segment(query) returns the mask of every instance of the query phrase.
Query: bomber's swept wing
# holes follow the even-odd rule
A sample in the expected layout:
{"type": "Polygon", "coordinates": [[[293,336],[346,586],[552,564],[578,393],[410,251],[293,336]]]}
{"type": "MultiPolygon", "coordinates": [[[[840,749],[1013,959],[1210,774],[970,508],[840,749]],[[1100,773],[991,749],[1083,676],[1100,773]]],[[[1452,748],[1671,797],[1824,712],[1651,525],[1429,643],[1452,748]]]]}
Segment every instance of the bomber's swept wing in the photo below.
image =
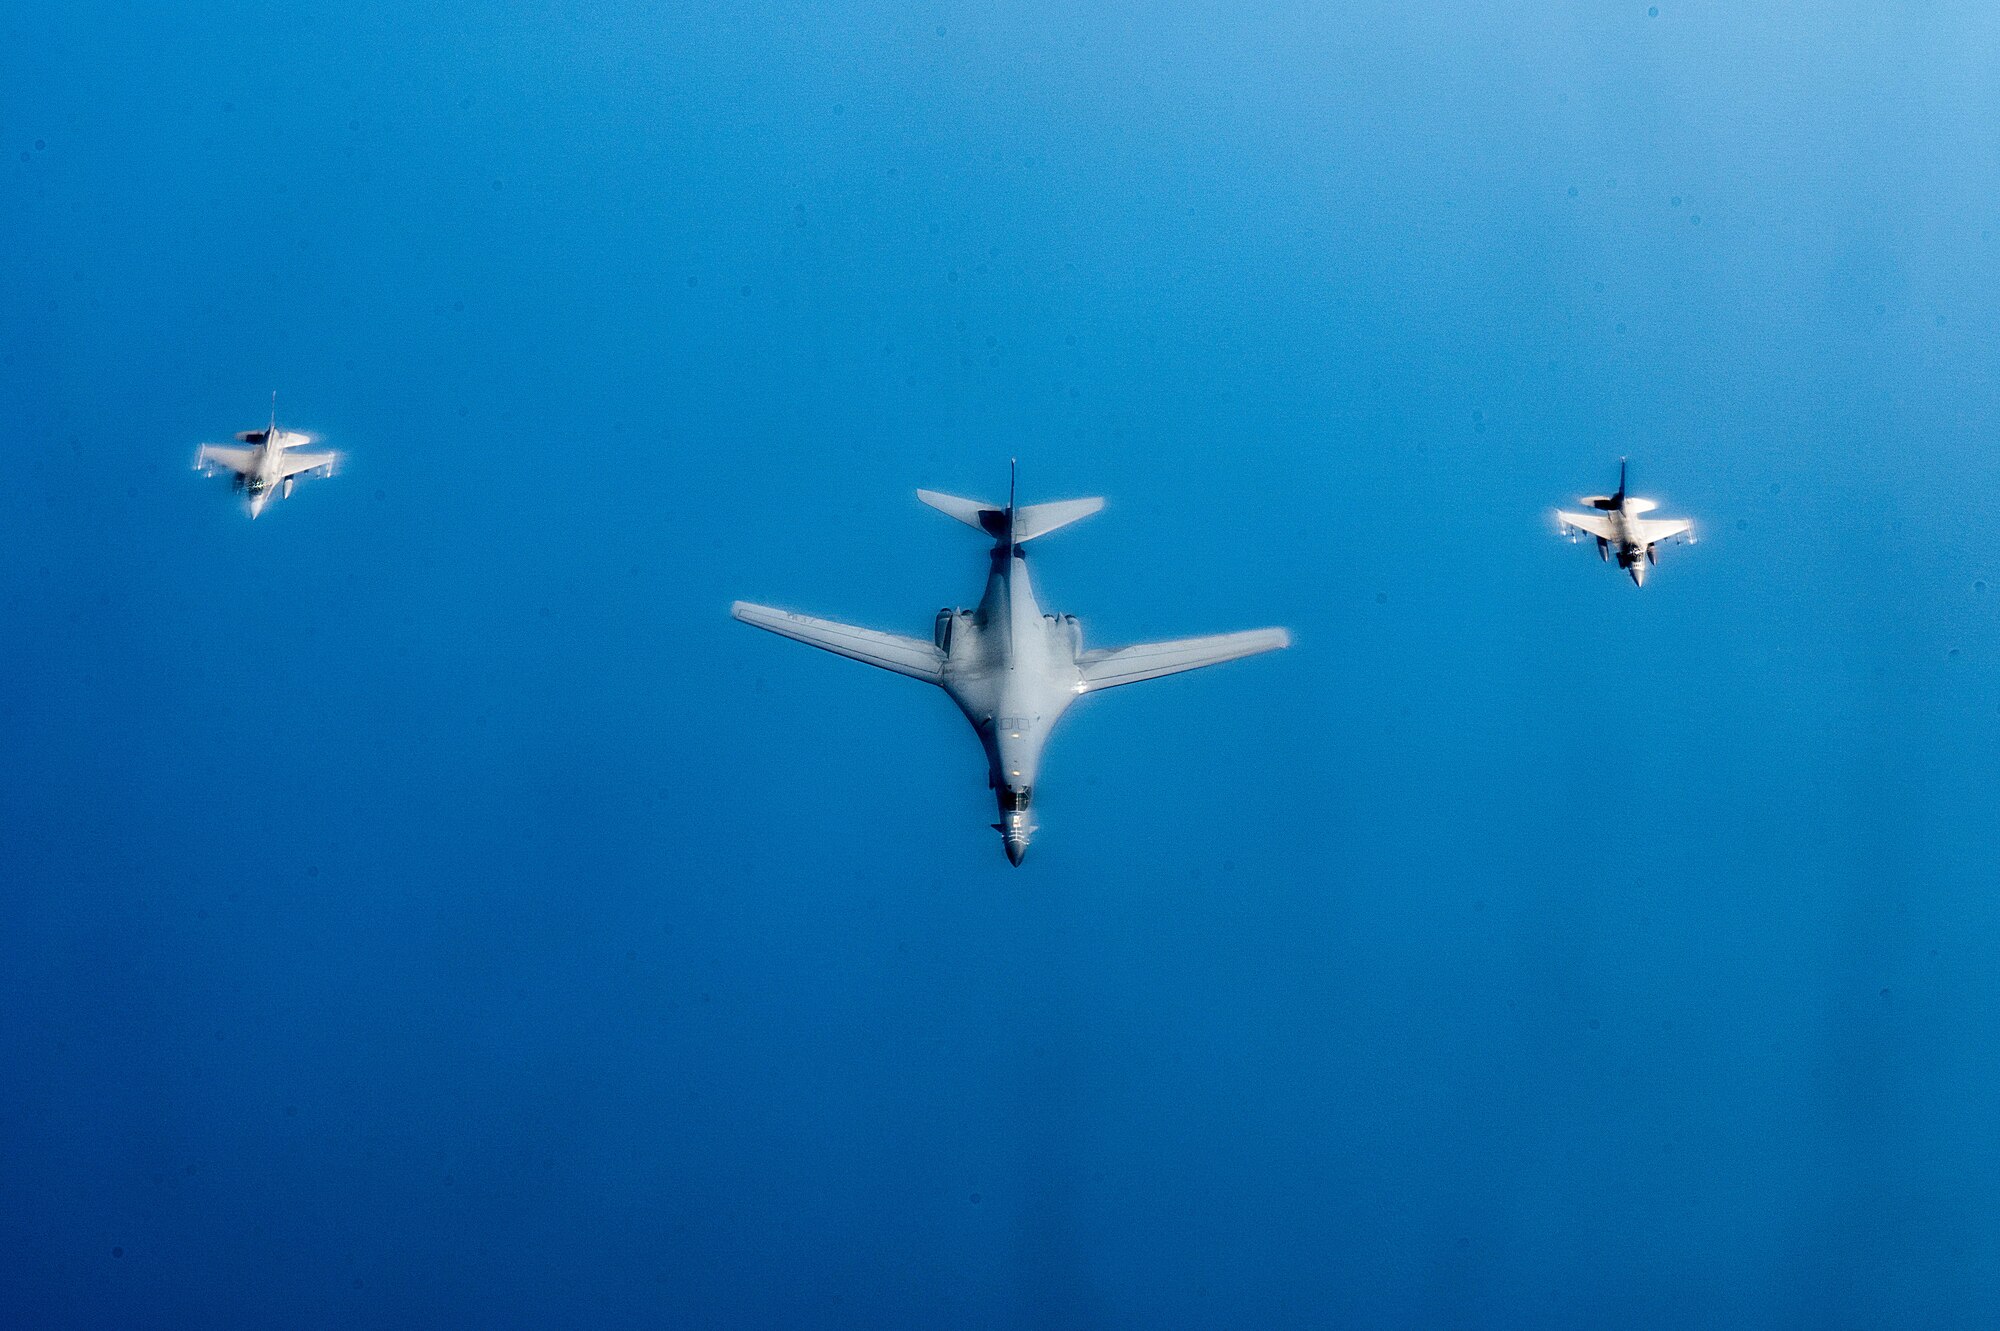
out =
{"type": "Polygon", "coordinates": [[[1564,527],[1579,530],[1602,540],[1610,541],[1618,539],[1610,519],[1603,513],[1584,513],[1558,509],[1557,516],[1564,527]]]}
{"type": "Polygon", "coordinates": [[[1284,629],[1264,629],[1143,644],[1119,649],[1086,651],[1079,659],[1085,690],[1092,691],[1162,677],[1288,647],[1291,635],[1284,629]]]}
{"type": "Polygon", "coordinates": [[[942,657],[931,641],[867,629],[739,601],[732,604],[731,614],[740,621],[863,663],[932,683],[942,682],[942,657]]]}
{"type": "Polygon", "coordinates": [[[1692,526],[1691,520],[1682,519],[1672,520],[1659,520],[1643,519],[1634,521],[1628,519],[1628,527],[1635,543],[1645,546],[1688,532],[1692,526]]]}
{"type": "Polygon", "coordinates": [[[339,454],[331,451],[311,452],[299,452],[287,451],[281,456],[280,477],[287,477],[322,468],[331,469],[339,458],[339,454]]]}
{"type": "Polygon", "coordinates": [[[204,444],[198,450],[195,465],[199,469],[222,467],[241,474],[249,473],[254,464],[255,449],[251,448],[204,444]]]}

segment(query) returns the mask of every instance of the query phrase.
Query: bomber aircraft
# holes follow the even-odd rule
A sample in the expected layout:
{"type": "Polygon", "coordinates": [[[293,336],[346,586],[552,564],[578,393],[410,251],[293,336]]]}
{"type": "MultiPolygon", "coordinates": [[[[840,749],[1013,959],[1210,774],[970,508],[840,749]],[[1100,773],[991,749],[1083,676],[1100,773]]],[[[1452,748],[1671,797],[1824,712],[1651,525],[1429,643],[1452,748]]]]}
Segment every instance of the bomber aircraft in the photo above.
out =
{"type": "Polygon", "coordinates": [[[1620,485],[1615,495],[1585,497],[1580,501],[1595,510],[1587,513],[1557,509],[1561,530],[1575,543],[1579,532],[1594,537],[1601,560],[1609,560],[1615,551],[1618,566],[1627,570],[1635,584],[1643,587],[1648,564],[1657,564],[1656,543],[1678,536],[1693,544],[1692,522],[1684,519],[1651,519],[1640,516],[1659,507],[1655,501],[1627,496],[1626,461],[1621,458],[1620,485]]]}
{"type": "Polygon", "coordinates": [[[340,456],[332,450],[300,451],[313,440],[309,434],[282,430],[277,426],[274,392],[270,421],[266,430],[238,432],[236,438],[244,447],[204,444],[197,451],[194,468],[212,476],[219,468],[233,472],[232,487],[246,496],[249,515],[255,520],[275,493],[281,498],[290,498],[297,478],[306,473],[331,476],[340,456]]]}
{"type": "Polygon", "coordinates": [[[984,595],[976,609],[941,609],[929,640],[872,630],[738,601],[731,610],[738,620],[848,658],[942,687],[974,726],[984,747],[1001,820],[995,824],[1011,864],[1020,865],[1036,828],[1030,809],[1039,763],[1053,725],[1077,699],[1088,693],[1204,667],[1289,646],[1287,630],[1271,628],[1102,650],[1084,650],[1077,618],[1043,613],[1032,587],[1023,547],[1030,541],[1102,509],[1101,497],[1017,507],[1010,480],[1010,499],[1004,506],[919,489],[920,501],[994,538],[984,595]]]}

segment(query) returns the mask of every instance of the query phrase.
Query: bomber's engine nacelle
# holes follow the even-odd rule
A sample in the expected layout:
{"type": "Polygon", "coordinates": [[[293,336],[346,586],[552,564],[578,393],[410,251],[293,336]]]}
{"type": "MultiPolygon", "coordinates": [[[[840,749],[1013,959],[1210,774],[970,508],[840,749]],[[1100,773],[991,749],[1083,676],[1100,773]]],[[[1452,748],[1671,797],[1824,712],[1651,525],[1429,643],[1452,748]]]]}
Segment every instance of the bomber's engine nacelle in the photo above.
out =
{"type": "Polygon", "coordinates": [[[972,612],[962,609],[953,609],[948,607],[938,610],[934,623],[933,640],[938,649],[946,655],[950,654],[960,621],[969,625],[972,619],[972,612]]]}

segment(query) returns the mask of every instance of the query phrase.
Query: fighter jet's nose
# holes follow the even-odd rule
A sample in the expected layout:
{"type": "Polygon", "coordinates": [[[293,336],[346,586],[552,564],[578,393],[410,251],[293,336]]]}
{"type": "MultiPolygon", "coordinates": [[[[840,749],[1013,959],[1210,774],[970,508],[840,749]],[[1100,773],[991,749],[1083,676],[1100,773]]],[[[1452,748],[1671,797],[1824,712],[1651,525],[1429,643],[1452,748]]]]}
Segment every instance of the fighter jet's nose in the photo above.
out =
{"type": "Polygon", "coordinates": [[[1630,573],[1635,585],[1643,587],[1646,575],[1646,567],[1643,557],[1634,562],[1630,569],[1630,573]]]}
{"type": "Polygon", "coordinates": [[[1005,842],[1005,852],[1011,864],[1016,867],[1020,866],[1025,857],[1028,847],[1026,840],[1009,837],[1005,842]]]}

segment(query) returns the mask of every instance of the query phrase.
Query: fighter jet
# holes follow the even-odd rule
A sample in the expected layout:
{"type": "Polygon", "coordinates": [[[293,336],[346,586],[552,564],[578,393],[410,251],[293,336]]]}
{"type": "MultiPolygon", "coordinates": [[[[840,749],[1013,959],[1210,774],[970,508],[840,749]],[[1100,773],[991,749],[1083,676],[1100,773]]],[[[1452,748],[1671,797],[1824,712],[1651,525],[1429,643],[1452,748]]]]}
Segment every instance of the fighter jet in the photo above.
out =
{"type": "Polygon", "coordinates": [[[265,431],[240,431],[235,437],[248,448],[208,444],[199,447],[194,466],[208,476],[223,468],[233,473],[232,488],[246,495],[249,514],[255,520],[276,492],[282,498],[290,498],[297,478],[305,474],[332,475],[340,454],[329,450],[297,451],[313,441],[311,436],[278,428],[274,392],[270,421],[265,431]]]}
{"type": "Polygon", "coordinates": [[[1620,484],[1616,495],[1584,497],[1580,501],[1597,511],[1588,513],[1556,510],[1561,529],[1574,543],[1580,533],[1594,537],[1601,560],[1608,560],[1615,549],[1618,566],[1627,570],[1635,584],[1643,587],[1648,565],[1657,563],[1656,543],[1680,535],[1693,544],[1692,521],[1641,518],[1659,506],[1655,501],[1627,496],[1625,459],[1621,459],[1620,484]]]}
{"type": "Polygon", "coordinates": [[[1029,542],[1102,509],[1101,497],[1017,507],[1011,482],[1006,506],[918,489],[920,501],[994,538],[984,594],[977,608],[938,610],[929,640],[861,628],[739,601],[731,606],[735,619],[857,661],[942,687],[971,723],[984,747],[1001,820],[995,825],[1010,863],[1020,866],[1036,828],[1031,809],[1038,767],[1051,730],[1067,709],[1085,694],[1225,662],[1289,646],[1288,631],[1272,628],[1103,650],[1084,650],[1077,618],[1044,613],[1032,588],[1024,547],[1029,542]]]}

